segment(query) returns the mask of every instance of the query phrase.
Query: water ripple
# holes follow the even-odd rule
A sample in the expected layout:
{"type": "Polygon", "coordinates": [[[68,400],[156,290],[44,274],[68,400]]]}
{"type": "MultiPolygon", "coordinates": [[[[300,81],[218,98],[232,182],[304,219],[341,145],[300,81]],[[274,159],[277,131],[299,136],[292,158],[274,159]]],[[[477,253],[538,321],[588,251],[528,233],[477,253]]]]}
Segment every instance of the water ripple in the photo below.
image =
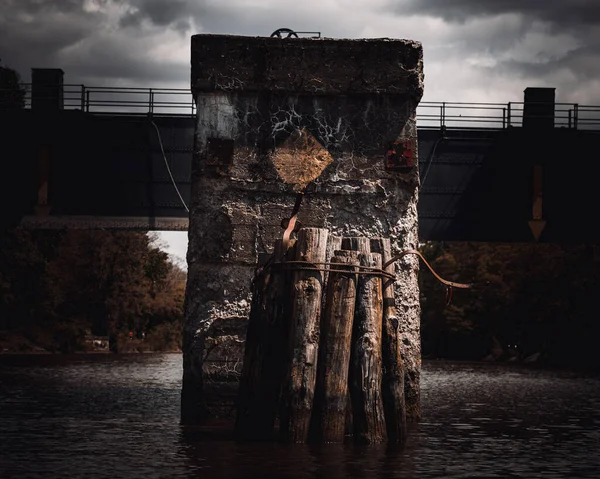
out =
{"type": "Polygon", "coordinates": [[[509,365],[438,362],[425,362],[422,378],[423,422],[413,426],[406,447],[310,446],[286,446],[275,444],[238,444],[222,428],[202,435],[178,426],[181,379],[181,355],[167,355],[0,357],[0,474],[1,478],[129,477],[274,478],[324,478],[525,477],[561,478],[600,477],[600,379],[572,373],[551,372],[509,365]]]}

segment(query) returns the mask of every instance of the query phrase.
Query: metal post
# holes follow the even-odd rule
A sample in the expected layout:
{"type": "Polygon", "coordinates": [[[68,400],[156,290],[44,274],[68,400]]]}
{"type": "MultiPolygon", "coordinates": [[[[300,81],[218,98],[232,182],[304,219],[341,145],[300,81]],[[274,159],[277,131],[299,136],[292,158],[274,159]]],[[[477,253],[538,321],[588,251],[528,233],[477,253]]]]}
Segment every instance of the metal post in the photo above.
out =
{"type": "Polygon", "coordinates": [[[153,106],[154,94],[152,88],[150,88],[149,91],[149,113],[152,114],[153,112],[153,106]]]}
{"type": "Polygon", "coordinates": [[[445,125],[445,102],[442,102],[442,104],[440,107],[440,130],[442,130],[443,132],[445,125]]]}
{"type": "Polygon", "coordinates": [[[579,106],[576,102],[576,104],[574,104],[574,128],[577,129],[578,129],[578,120],[579,106]]]}
{"type": "Polygon", "coordinates": [[[511,102],[509,102],[507,106],[507,115],[508,115],[507,119],[507,123],[509,128],[511,127],[511,102]]]}
{"type": "Polygon", "coordinates": [[[502,128],[505,129],[506,129],[506,108],[503,108],[502,123],[502,128]]]}
{"type": "Polygon", "coordinates": [[[82,83],[81,88],[81,93],[80,104],[81,102],[80,108],[82,112],[84,111],[85,107],[85,94],[86,90],[84,85],[82,83]]]}
{"type": "Polygon", "coordinates": [[[446,125],[445,121],[446,117],[445,118],[446,110],[446,104],[447,103],[443,102],[443,125],[442,129],[445,130],[446,125]]]}
{"type": "Polygon", "coordinates": [[[90,110],[90,95],[91,91],[87,90],[86,93],[86,112],[89,112],[90,110]]]}
{"type": "Polygon", "coordinates": [[[572,127],[572,109],[569,109],[568,112],[568,128],[571,129],[572,127]]]}

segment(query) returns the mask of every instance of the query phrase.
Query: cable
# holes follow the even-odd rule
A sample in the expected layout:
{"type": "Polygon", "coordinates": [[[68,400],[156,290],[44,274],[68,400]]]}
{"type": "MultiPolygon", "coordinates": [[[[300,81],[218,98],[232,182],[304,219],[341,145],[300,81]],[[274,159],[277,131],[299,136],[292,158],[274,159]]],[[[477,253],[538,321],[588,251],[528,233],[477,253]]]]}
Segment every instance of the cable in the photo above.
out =
{"type": "Polygon", "coordinates": [[[428,163],[422,178],[420,188],[422,189],[424,185],[427,175],[431,166],[432,165],[435,153],[438,146],[441,141],[446,139],[446,137],[445,136],[441,136],[435,143],[431,153],[429,159],[428,163]]]}
{"type": "Polygon", "coordinates": [[[426,177],[433,162],[435,153],[440,142],[444,140],[451,141],[491,141],[493,138],[480,137],[482,138],[470,137],[448,137],[443,134],[435,143],[431,153],[428,161],[427,166],[421,180],[420,188],[422,189],[424,185],[426,177]]]}
{"type": "Polygon", "coordinates": [[[190,212],[188,207],[185,202],[177,186],[173,176],[167,160],[162,141],[159,129],[153,120],[150,120],[150,122],[154,127],[156,131],[161,151],[164,161],[166,167],[172,183],[176,191],[183,206],[188,213],[190,212]]]}

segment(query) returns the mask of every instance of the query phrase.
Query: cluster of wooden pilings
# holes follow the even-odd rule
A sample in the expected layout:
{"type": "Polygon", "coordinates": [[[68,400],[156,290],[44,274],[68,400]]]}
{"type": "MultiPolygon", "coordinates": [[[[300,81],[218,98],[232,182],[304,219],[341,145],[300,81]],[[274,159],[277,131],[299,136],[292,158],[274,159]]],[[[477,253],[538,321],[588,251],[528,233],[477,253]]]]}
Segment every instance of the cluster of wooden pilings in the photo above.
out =
{"type": "Polygon", "coordinates": [[[346,238],[330,235],[327,229],[305,228],[299,230],[295,241],[277,243],[272,257],[257,273],[252,286],[253,296],[248,328],[243,369],[237,405],[236,434],[240,440],[269,440],[275,438],[287,442],[343,442],[349,439],[359,443],[401,442],[405,439],[406,417],[405,412],[403,366],[400,350],[400,332],[394,297],[394,264],[381,268],[392,258],[390,239],[358,237],[346,238]]]}

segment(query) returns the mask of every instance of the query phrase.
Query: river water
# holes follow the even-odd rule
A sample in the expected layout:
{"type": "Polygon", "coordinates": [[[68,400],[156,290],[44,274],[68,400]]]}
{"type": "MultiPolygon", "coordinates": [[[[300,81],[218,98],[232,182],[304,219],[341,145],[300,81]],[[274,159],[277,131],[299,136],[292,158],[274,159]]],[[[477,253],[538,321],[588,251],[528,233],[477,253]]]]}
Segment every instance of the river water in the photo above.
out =
{"type": "Polygon", "coordinates": [[[231,440],[226,425],[216,425],[199,433],[184,429],[178,424],[181,380],[181,356],[174,354],[139,355],[41,356],[0,356],[0,478],[192,477],[205,478],[322,478],[525,477],[561,478],[600,477],[600,378],[587,375],[527,368],[512,364],[424,362],[422,381],[423,420],[412,429],[405,448],[354,446],[287,446],[276,444],[239,444],[231,440]]]}

